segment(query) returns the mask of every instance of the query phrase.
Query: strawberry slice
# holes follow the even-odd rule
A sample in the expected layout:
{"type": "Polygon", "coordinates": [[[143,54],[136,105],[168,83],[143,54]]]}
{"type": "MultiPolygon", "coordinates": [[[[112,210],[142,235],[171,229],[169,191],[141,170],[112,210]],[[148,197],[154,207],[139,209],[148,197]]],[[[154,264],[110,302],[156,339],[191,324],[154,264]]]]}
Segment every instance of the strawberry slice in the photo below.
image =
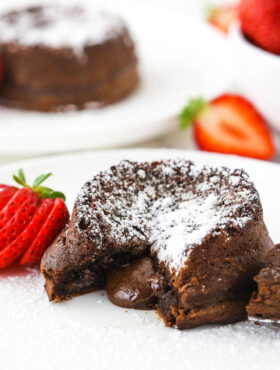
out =
{"type": "Polygon", "coordinates": [[[47,218],[45,222],[42,226],[34,241],[33,242],[24,254],[20,261],[20,265],[28,265],[36,263],[40,261],[44,253],[47,248],[54,240],[59,233],[63,228],[69,219],[69,213],[65,205],[64,201],[60,198],[56,198],[52,209],[47,218]]]}
{"type": "Polygon", "coordinates": [[[218,28],[225,33],[228,33],[231,25],[237,18],[238,14],[238,10],[236,6],[225,6],[223,7],[210,9],[208,20],[211,24],[218,28]]]}
{"type": "Polygon", "coordinates": [[[266,121],[251,103],[241,96],[230,94],[225,94],[213,100],[208,103],[202,99],[191,100],[189,105],[185,107],[180,116],[182,128],[194,122],[194,138],[199,148],[207,151],[233,154],[267,160],[273,157],[276,153],[274,143],[266,121]]]}
{"type": "Polygon", "coordinates": [[[32,197],[33,192],[32,190],[27,188],[22,188],[24,189],[20,189],[16,192],[14,194],[6,204],[5,207],[1,210],[0,215],[0,232],[4,226],[9,222],[16,213],[19,207],[21,207],[25,201],[26,201],[32,197]]]}
{"type": "MultiPolygon", "coordinates": [[[[29,198],[22,203],[18,208],[14,215],[9,220],[2,228],[0,231],[0,251],[4,248],[13,240],[24,230],[31,220],[37,209],[41,201],[36,194],[32,190],[28,189],[29,194],[29,198]]],[[[17,191],[22,192],[23,188],[17,191]]]]}
{"type": "Polygon", "coordinates": [[[0,211],[3,209],[6,204],[15,193],[15,192],[19,189],[15,187],[2,184],[0,184],[0,211]]]}
{"type": "Polygon", "coordinates": [[[44,199],[41,204],[33,218],[24,231],[12,242],[3,250],[0,253],[0,268],[4,268],[8,266],[16,260],[32,243],[42,227],[54,205],[55,199],[44,199]]]}

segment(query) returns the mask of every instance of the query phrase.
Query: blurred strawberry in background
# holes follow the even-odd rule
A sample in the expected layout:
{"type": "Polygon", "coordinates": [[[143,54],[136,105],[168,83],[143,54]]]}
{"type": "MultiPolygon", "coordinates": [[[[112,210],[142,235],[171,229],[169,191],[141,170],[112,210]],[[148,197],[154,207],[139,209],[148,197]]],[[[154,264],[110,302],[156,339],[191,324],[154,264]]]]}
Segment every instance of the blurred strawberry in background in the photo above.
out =
{"type": "Polygon", "coordinates": [[[209,10],[208,19],[210,23],[218,28],[225,33],[228,33],[229,29],[233,22],[237,19],[238,13],[238,7],[233,5],[229,6],[226,6],[218,8],[219,7],[212,8],[209,10]]]}
{"type": "Polygon", "coordinates": [[[251,41],[262,48],[273,53],[280,55],[280,0],[241,0],[239,7],[239,14],[241,25],[241,29],[244,35],[251,41]]]}
{"type": "Polygon", "coordinates": [[[266,121],[251,103],[246,99],[238,95],[226,94],[218,97],[208,102],[200,98],[191,100],[187,106],[182,111],[180,115],[181,127],[185,128],[194,123],[194,139],[199,148],[206,151],[225,153],[267,160],[272,158],[276,153],[274,142],[266,121]]]}

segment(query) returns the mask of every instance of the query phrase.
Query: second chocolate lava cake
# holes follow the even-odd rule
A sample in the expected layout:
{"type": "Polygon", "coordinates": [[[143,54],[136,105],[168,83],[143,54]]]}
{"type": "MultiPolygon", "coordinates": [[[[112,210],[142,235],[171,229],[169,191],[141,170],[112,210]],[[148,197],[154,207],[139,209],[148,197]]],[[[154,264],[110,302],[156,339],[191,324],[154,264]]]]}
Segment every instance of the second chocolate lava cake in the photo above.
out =
{"type": "Polygon", "coordinates": [[[163,278],[164,287],[158,300],[158,312],[167,325],[183,329],[207,323],[228,323],[237,321],[246,317],[245,307],[252,291],[252,279],[263,265],[264,256],[273,245],[264,223],[261,203],[257,191],[245,171],[239,169],[233,170],[223,167],[214,168],[196,165],[186,159],[139,162],[123,161],[119,164],[97,174],[83,186],[76,200],[70,224],[46,252],[41,263],[41,268],[46,280],[46,290],[51,300],[59,301],[94,290],[104,288],[106,272],[129,263],[139,256],[151,256],[155,271],[163,278]]]}
{"type": "Polygon", "coordinates": [[[139,80],[134,44],[126,26],[120,18],[112,14],[94,10],[90,7],[78,7],[57,5],[53,4],[25,8],[8,12],[0,16],[0,53],[3,64],[3,79],[0,89],[0,100],[3,105],[29,110],[48,111],[65,111],[90,107],[98,107],[118,101],[130,94],[135,88],[139,80]]]}

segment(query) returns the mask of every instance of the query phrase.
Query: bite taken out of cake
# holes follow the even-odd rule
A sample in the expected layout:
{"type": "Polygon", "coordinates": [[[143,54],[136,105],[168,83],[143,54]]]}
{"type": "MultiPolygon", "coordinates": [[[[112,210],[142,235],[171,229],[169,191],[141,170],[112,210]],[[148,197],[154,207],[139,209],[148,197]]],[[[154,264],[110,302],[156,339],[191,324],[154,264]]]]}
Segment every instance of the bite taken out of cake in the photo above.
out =
{"type": "Polygon", "coordinates": [[[231,323],[247,318],[246,307],[254,287],[253,278],[264,265],[264,257],[273,245],[263,220],[262,205],[257,191],[244,170],[196,165],[184,159],[143,162],[124,161],[96,175],[83,186],[76,200],[70,223],[46,252],[42,260],[41,268],[46,280],[46,289],[50,300],[61,301],[91,291],[106,288],[112,302],[121,306],[139,308],[156,308],[166,325],[182,329],[209,323],[231,323]]]}
{"type": "Polygon", "coordinates": [[[128,96],[137,86],[139,79],[134,45],[127,28],[123,21],[115,15],[81,7],[71,7],[59,5],[43,5],[9,12],[0,16],[0,53],[3,64],[3,79],[0,91],[0,102],[5,105],[28,110],[49,111],[60,111],[102,106],[116,102],[128,96]]]}

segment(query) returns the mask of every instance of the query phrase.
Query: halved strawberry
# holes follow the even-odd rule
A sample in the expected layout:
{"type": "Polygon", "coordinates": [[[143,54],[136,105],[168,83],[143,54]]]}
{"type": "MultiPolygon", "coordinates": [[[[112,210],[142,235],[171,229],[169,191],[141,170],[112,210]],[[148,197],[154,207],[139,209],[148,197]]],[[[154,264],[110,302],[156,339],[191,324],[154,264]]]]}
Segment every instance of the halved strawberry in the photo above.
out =
{"type": "Polygon", "coordinates": [[[188,106],[184,108],[181,114],[181,119],[182,127],[185,127],[194,121],[194,137],[199,148],[208,151],[233,154],[261,159],[269,159],[273,157],[276,152],[272,137],[266,121],[251,103],[241,96],[230,94],[225,94],[213,100],[208,103],[202,99],[191,100],[188,106]]]}
{"type": "MultiPolygon", "coordinates": [[[[30,264],[38,262],[47,247],[65,225],[69,218],[69,214],[66,206],[64,202],[65,196],[60,192],[56,192],[49,188],[41,186],[42,182],[46,180],[51,174],[49,173],[38,177],[31,188],[26,183],[25,177],[21,169],[18,174],[14,179],[24,187],[20,189],[15,188],[14,192],[0,212],[0,268],[7,267],[19,257],[27,250],[27,253],[23,260],[23,264],[30,264]]],[[[5,184],[2,189],[6,189],[5,184]]]]}
{"type": "Polygon", "coordinates": [[[208,18],[208,20],[211,24],[215,26],[225,33],[228,33],[229,29],[233,22],[237,19],[238,13],[238,11],[237,6],[226,6],[218,8],[214,8],[210,10],[208,18]]]}
{"type": "Polygon", "coordinates": [[[55,199],[53,207],[38,234],[33,242],[24,254],[20,261],[20,265],[28,265],[36,263],[40,261],[44,253],[47,248],[54,240],[59,233],[63,228],[69,219],[69,213],[66,207],[64,201],[60,198],[55,199]]]}

